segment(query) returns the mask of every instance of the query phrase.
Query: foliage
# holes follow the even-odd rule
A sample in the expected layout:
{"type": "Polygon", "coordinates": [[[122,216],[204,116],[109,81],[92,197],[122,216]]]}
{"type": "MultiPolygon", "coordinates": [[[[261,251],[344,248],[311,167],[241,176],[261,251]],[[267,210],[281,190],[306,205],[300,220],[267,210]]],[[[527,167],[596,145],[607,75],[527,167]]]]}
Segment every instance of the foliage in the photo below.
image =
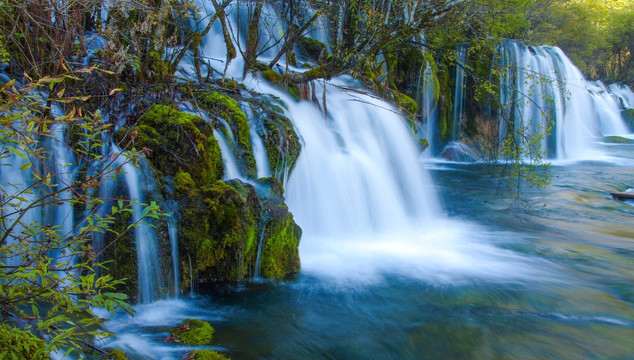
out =
{"type": "Polygon", "coordinates": [[[188,353],[190,354],[187,358],[187,359],[196,360],[228,360],[229,358],[215,351],[211,350],[195,350],[188,353]]]}
{"type": "Polygon", "coordinates": [[[634,45],[634,31],[631,25],[634,21],[634,2],[630,0],[613,0],[609,1],[599,0],[542,0],[534,2],[533,8],[528,14],[528,18],[531,22],[530,30],[523,36],[535,43],[545,43],[561,47],[582,71],[590,78],[626,82],[634,85],[634,71],[632,70],[634,45]]]}
{"type": "Polygon", "coordinates": [[[509,189],[514,191],[519,199],[522,184],[527,184],[533,187],[542,188],[548,185],[552,178],[552,174],[549,163],[544,160],[544,152],[541,148],[545,138],[550,133],[550,129],[542,129],[535,133],[531,133],[527,127],[521,126],[507,136],[502,142],[501,154],[507,165],[503,169],[502,178],[509,189]]]}
{"type": "MultiPolygon", "coordinates": [[[[113,290],[123,282],[108,275],[99,275],[98,271],[108,265],[97,261],[98,253],[92,248],[92,240],[95,234],[111,231],[115,215],[132,212],[130,201],[119,200],[108,212],[101,209],[102,199],[95,195],[95,189],[108,177],[117,176],[126,162],[135,161],[136,154],[115,154],[110,157],[103,157],[101,135],[110,127],[103,122],[98,112],[90,113],[82,107],[86,97],[65,96],[65,82],[78,80],[87,69],[55,76],[47,76],[19,87],[13,80],[0,88],[0,173],[1,179],[0,238],[0,309],[2,316],[0,327],[0,338],[10,340],[1,344],[15,351],[27,351],[30,358],[46,357],[53,351],[72,351],[90,345],[94,338],[101,338],[110,335],[99,328],[102,320],[91,311],[92,307],[103,307],[110,311],[121,309],[131,313],[131,308],[126,302],[127,296],[113,290]],[[70,149],[63,136],[64,130],[77,127],[78,147],[70,149]],[[73,164],[100,163],[104,165],[94,172],[80,171],[73,164]],[[72,153],[72,159],[58,158],[60,150],[53,150],[57,145],[72,153]],[[62,221],[55,220],[53,215],[59,211],[64,212],[62,221]],[[46,96],[54,86],[62,88],[46,96]],[[66,108],[65,115],[55,109],[66,108]],[[68,212],[75,208],[75,216],[68,212]]],[[[154,203],[145,209],[143,217],[158,218],[158,208],[154,203]]],[[[123,232],[129,230],[137,224],[130,224],[123,232]]],[[[114,241],[123,233],[116,233],[114,241]]]]}
{"type": "Polygon", "coordinates": [[[198,319],[187,319],[183,321],[182,325],[171,330],[173,341],[175,342],[193,346],[209,345],[213,342],[214,329],[208,322],[198,319]]]}

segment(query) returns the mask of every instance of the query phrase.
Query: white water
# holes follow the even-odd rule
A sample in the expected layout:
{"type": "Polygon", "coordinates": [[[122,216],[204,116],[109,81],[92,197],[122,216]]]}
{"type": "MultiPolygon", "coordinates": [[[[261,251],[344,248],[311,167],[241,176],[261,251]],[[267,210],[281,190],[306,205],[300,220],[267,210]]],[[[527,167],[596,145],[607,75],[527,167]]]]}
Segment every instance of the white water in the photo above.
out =
{"type": "MultiPolygon", "coordinates": [[[[36,207],[26,210],[20,219],[19,209],[25,209],[37,200],[38,194],[30,187],[33,185],[31,173],[31,169],[23,170],[17,170],[29,162],[29,160],[10,154],[8,156],[0,158],[0,185],[2,189],[3,202],[12,199],[11,203],[7,205],[7,213],[16,212],[12,214],[8,215],[3,214],[3,224],[0,234],[5,237],[5,231],[11,229],[10,233],[7,237],[7,244],[11,245],[17,243],[18,237],[22,236],[25,226],[30,224],[41,225],[41,207],[36,207]],[[23,198],[22,203],[17,199],[23,198]]],[[[18,265],[19,261],[18,257],[11,257],[7,259],[0,258],[0,261],[11,266],[18,265]]],[[[0,152],[8,151],[4,146],[0,146],[0,152]]]]}
{"type": "MultiPolygon", "coordinates": [[[[500,133],[501,140],[507,134],[506,119],[514,119],[516,131],[523,127],[535,133],[542,132],[549,127],[548,121],[552,121],[552,135],[543,141],[542,148],[550,157],[562,160],[570,159],[575,160],[604,158],[602,154],[595,144],[597,137],[608,135],[627,135],[629,132],[621,115],[621,105],[605,85],[587,81],[579,70],[559,48],[544,46],[529,48],[518,42],[507,41],[502,47],[502,64],[508,67],[505,75],[501,80],[501,97],[506,108],[501,118],[500,133]]],[[[622,97],[628,97],[627,90],[622,90],[622,97]]]]}
{"type": "Polygon", "coordinates": [[[213,129],[214,136],[218,142],[220,148],[224,166],[224,173],[223,180],[238,179],[243,179],[240,173],[235,155],[224,136],[219,130],[213,129]]]}
{"type": "Polygon", "coordinates": [[[419,89],[418,97],[422,112],[422,122],[427,125],[424,127],[425,131],[424,138],[426,138],[429,144],[428,149],[424,152],[429,156],[433,155],[436,147],[437,119],[438,115],[437,106],[437,100],[434,95],[438,91],[432,68],[428,63],[422,75],[422,85],[419,89]]]}
{"type": "Polygon", "coordinates": [[[177,206],[170,206],[167,210],[167,219],[168,230],[170,241],[172,261],[172,278],[173,280],[171,294],[177,298],[180,290],[180,280],[178,242],[178,221],[176,218],[176,212],[173,208],[177,208],[177,206]]]}
{"type": "MultiPolygon", "coordinates": [[[[336,278],[361,279],[371,278],[383,272],[396,272],[422,278],[438,279],[446,275],[461,276],[515,277],[527,269],[514,261],[508,261],[513,255],[483,242],[471,233],[483,230],[445,218],[432,181],[419,160],[420,149],[404,118],[389,104],[373,96],[341,90],[340,86],[351,86],[347,78],[325,82],[328,113],[328,120],[321,109],[310,101],[296,101],[286,93],[253,76],[242,77],[243,60],[238,57],[229,67],[228,76],[240,79],[251,90],[281,98],[287,105],[286,115],[292,122],[302,145],[302,151],[293,172],[285,184],[286,203],[303,232],[300,248],[302,271],[336,278]]],[[[217,23],[203,39],[205,58],[224,59],[224,40],[217,23]]],[[[240,177],[229,142],[217,130],[214,135],[219,141],[226,170],[225,179],[240,177]]],[[[227,9],[228,21],[237,29],[236,5],[227,9]]],[[[222,61],[212,61],[211,65],[219,74],[225,69],[222,61]]],[[[193,73],[188,63],[183,63],[183,74],[193,73]]],[[[323,93],[324,82],[315,83],[317,93],[323,93]]],[[[252,135],[254,154],[259,153],[257,141],[252,135]]],[[[244,41],[242,34],[233,36],[234,42],[244,41]]],[[[462,84],[456,90],[464,91],[462,84]]]]}
{"type": "Polygon", "coordinates": [[[121,150],[114,142],[111,149],[111,156],[117,156],[115,164],[122,165],[122,169],[126,186],[132,206],[133,211],[132,222],[137,225],[134,229],[137,256],[138,272],[138,294],[139,302],[144,303],[148,303],[161,297],[163,286],[163,277],[160,270],[160,259],[158,253],[157,237],[153,227],[148,224],[149,220],[143,218],[144,207],[141,205],[145,202],[142,187],[142,183],[146,183],[152,181],[150,176],[143,176],[140,170],[129,162],[125,161],[125,158],[121,150]]]}
{"type": "MultiPolygon", "coordinates": [[[[456,70],[454,97],[453,122],[452,129],[452,140],[456,141],[460,140],[464,110],[466,87],[466,75],[463,69],[457,65],[456,70]]],[[[457,58],[456,60],[458,64],[466,64],[466,54],[467,48],[466,44],[460,44],[457,48],[457,58]]]]}
{"type": "MultiPolygon", "coordinates": [[[[72,186],[74,182],[75,170],[72,161],[72,154],[68,146],[65,141],[65,136],[66,128],[65,124],[54,124],[51,130],[50,146],[49,147],[51,157],[49,163],[57,186],[55,191],[72,186]]],[[[66,239],[73,235],[74,227],[74,210],[71,201],[73,195],[70,190],[60,191],[58,195],[60,201],[52,205],[45,208],[45,216],[47,223],[53,224],[59,227],[57,231],[62,239],[66,239]]],[[[49,255],[55,258],[58,264],[70,263],[72,260],[70,256],[63,256],[61,248],[49,255]]]]}

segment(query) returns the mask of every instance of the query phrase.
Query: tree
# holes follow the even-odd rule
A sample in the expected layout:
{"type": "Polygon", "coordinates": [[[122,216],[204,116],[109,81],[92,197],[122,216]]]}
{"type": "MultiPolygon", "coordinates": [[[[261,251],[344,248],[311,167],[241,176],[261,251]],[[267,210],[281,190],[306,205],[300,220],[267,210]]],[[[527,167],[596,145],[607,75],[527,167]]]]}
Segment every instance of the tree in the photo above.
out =
{"type": "MultiPolygon", "coordinates": [[[[34,80],[21,86],[13,80],[0,87],[0,352],[14,358],[46,359],[52,351],[64,351],[68,353],[81,348],[92,347],[93,339],[108,336],[99,326],[103,321],[92,312],[92,307],[104,307],[111,311],[121,309],[131,313],[131,307],[126,303],[127,295],[113,291],[125,279],[113,279],[109,274],[99,275],[99,269],[106,269],[108,264],[97,261],[99,254],[92,248],[92,238],[98,233],[111,232],[115,215],[132,212],[132,201],[121,200],[104,214],[101,209],[102,200],[94,190],[106,179],[121,172],[123,164],[136,161],[136,153],[118,153],[111,157],[103,157],[101,136],[110,128],[102,120],[98,112],[90,113],[82,106],[87,97],[65,96],[65,83],[73,83],[79,79],[88,69],[34,80]],[[80,164],[88,165],[96,162],[104,164],[95,172],[84,171],[80,164]],[[74,130],[73,146],[68,145],[66,128],[74,130]],[[60,156],[61,151],[72,154],[72,159],[60,156]],[[125,156],[124,162],[116,158],[125,156]],[[63,107],[68,111],[58,111],[63,107]]],[[[158,218],[158,210],[155,204],[150,204],[145,211],[145,217],[158,218]]],[[[137,225],[132,223],[124,232],[137,225]]]]}

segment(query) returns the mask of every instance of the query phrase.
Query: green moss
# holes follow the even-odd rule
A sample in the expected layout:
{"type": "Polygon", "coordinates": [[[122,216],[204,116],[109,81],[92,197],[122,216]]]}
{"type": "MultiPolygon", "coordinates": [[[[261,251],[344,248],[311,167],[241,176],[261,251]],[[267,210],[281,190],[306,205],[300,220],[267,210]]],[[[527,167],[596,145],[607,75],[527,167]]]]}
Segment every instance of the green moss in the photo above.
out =
{"type": "Polygon", "coordinates": [[[326,45],[319,41],[311,38],[305,37],[300,37],[297,42],[297,54],[302,57],[306,58],[315,62],[317,62],[323,50],[326,49],[326,45]]]}
{"type": "Polygon", "coordinates": [[[174,176],[173,183],[174,189],[178,192],[189,192],[196,189],[195,188],[196,185],[192,178],[190,174],[179,169],[179,172],[174,176]]]}
{"type": "Polygon", "coordinates": [[[115,349],[102,356],[102,360],[128,360],[128,358],[123,351],[122,351],[118,349],[115,349]]]}
{"type": "Polygon", "coordinates": [[[148,148],[150,152],[147,157],[153,167],[160,175],[174,177],[180,170],[189,173],[193,181],[199,186],[212,184],[215,180],[221,178],[223,174],[223,166],[219,146],[213,135],[213,129],[211,125],[199,117],[179,111],[164,105],[153,105],[142,115],[134,128],[124,128],[117,133],[117,140],[127,142],[126,136],[130,137],[136,131],[136,137],[131,141],[137,149],[148,148]]]}
{"type": "Polygon", "coordinates": [[[224,88],[230,91],[237,91],[238,89],[239,84],[234,80],[230,80],[224,83],[224,88]]]}
{"type": "MultiPolygon", "coordinates": [[[[134,234],[134,230],[126,231],[132,220],[132,215],[128,212],[118,212],[114,218],[114,224],[110,227],[111,231],[106,232],[104,238],[103,251],[101,257],[102,260],[111,262],[106,264],[109,273],[113,278],[125,280],[125,284],[120,284],[116,286],[116,291],[125,293],[132,299],[136,298],[138,291],[138,281],[137,254],[134,234]]],[[[124,193],[125,189],[121,188],[112,189],[114,194],[120,194],[124,193]]]]}
{"type": "Polygon", "coordinates": [[[282,80],[283,76],[273,70],[269,69],[268,70],[262,71],[261,74],[263,78],[272,83],[276,83],[282,80]]]}
{"type": "Polygon", "coordinates": [[[171,329],[171,333],[177,343],[181,343],[192,346],[211,345],[212,341],[213,341],[214,331],[213,327],[208,322],[197,319],[185,319],[181,325],[181,326],[171,329]]]}
{"type": "Polygon", "coordinates": [[[269,167],[274,175],[281,180],[285,173],[291,173],[301,150],[301,146],[297,135],[290,120],[283,115],[281,109],[277,110],[270,106],[269,111],[263,112],[262,116],[263,128],[258,133],[263,140],[266,150],[269,163],[269,167]]]}
{"type": "Polygon", "coordinates": [[[229,360],[229,358],[215,351],[209,350],[194,350],[189,353],[189,355],[188,359],[197,360],[229,360]],[[193,354],[193,358],[191,357],[193,354]]]}
{"type": "Polygon", "coordinates": [[[418,109],[418,105],[415,100],[414,100],[410,97],[402,93],[397,92],[395,95],[395,99],[397,103],[399,106],[399,108],[404,109],[409,117],[413,117],[416,113],[418,109]]]}
{"type": "Polygon", "coordinates": [[[290,274],[298,273],[300,269],[300,263],[298,251],[299,242],[301,237],[301,230],[294,221],[286,206],[279,205],[279,209],[274,210],[281,214],[267,222],[265,229],[264,242],[261,258],[262,273],[265,278],[280,278],[290,274]]]}
{"type": "Polygon", "coordinates": [[[453,119],[452,87],[449,81],[449,70],[445,67],[438,71],[437,75],[439,88],[438,110],[439,114],[438,122],[440,137],[445,141],[449,141],[452,133],[453,119]]]}
{"type": "Polygon", "coordinates": [[[626,108],[623,113],[627,123],[629,124],[630,130],[634,131],[634,108],[626,108]]]}
{"type": "Polygon", "coordinates": [[[229,124],[237,143],[236,150],[236,158],[241,160],[240,165],[241,172],[251,177],[255,177],[257,171],[256,170],[255,158],[253,157],[250,139],[250,127],[245,114],[240,108],[238,102],[231,97],[222,93],[214,91],[196,94],[196,100],[203,105],[208,110],[226,120],[229,124]]]}
{"type": "Polygon", "coordinates": [[[299,89],[296,85],[289,85],[287,89],[288,93],[296,100],[300,100],[301,99],[299,89]]]}
{"type": "Polygon", "coordinates": [[[261,271],[263,276],[269,278],[279,278],[299,272],[300,268],[300,262],[298,250],[299,243],[301,236],[301,230],[294,221],[292,215],[284,203],[282,186],[278,179],[270,178],[263,182],[269,189],[266,197],[262,199],[263,203],[263,215],[262,220],[263,224],[263,246],[261,254],[261,271]]]}
{"type": "Polygon", "coordinates": [[[326,78],[326,75],[323,69],[319,67],[317,67],[309,70],[304,73],[307,77],[324,78],[326,78]]]}
{"type": "Polygon", "coordinates": [[[608,137],[604,137],[603,140],[604,142],[613,143],[622,143],[620,144],[634,143],[634,141],[623,137],[617,136],[606,136],[608,137]]]}
{"type": "Polygon", "coordinates": [[[182,235],[179,239],[179,246],[181,253],[182,282],[184,287],[189,284],[189,258],[196,277],[202,281],[234,281],[243,280],[247,277],[250,264],[255,263],[257,236],[257,225],[259,220],[260,206],[255,190],[251,185],[241,183],[237,180],[230,183],[218,181],[212,186],[204,187],[197,190],[197,196],[181,199],[181,217],[182,235]]]}
{"type": "Polygon", "coordinates": [[[429,147],[429,142],[426,138],[422,138],[418,140],[423,149],[423,151],[429,147]]]}

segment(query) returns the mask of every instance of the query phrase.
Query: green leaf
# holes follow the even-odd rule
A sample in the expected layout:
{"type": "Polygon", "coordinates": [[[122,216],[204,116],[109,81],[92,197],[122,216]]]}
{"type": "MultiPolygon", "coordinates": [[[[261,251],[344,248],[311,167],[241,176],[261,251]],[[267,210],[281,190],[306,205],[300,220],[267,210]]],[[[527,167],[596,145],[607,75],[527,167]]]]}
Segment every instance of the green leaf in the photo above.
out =
{"type": "Polygon", "coordinates": [[[26,154],[22,151],[10,146],[6,146],[7,150],[11,152],[13,154],[21,158],[26,160],[28,158],[26,154]]]}

